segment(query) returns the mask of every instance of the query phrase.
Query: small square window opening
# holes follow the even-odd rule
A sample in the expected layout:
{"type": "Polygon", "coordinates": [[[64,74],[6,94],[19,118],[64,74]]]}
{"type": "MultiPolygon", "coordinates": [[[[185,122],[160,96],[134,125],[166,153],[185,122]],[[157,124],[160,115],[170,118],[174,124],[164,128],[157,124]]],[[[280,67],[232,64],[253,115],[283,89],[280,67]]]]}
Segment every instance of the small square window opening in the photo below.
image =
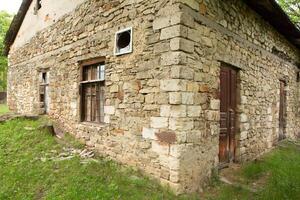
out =
{"type": "Polygon", "coordinates": [[[115,55],[120,55],[127,54],[132,52],[132,46],[133,32],[132,28],[128,28],[117,32],[115,36],[115,55]]]}

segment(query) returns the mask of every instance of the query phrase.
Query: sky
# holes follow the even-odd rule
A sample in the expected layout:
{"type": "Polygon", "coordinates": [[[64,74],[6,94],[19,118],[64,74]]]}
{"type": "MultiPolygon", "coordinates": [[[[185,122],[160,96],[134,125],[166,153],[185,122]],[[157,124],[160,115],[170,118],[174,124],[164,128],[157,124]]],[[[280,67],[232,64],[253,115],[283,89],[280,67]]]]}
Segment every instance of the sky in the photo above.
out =
{"type": "Polygon", "coordinates": [[[8,12],[8,13],[15,14],[16,14],[21,4],[22,0],[0,0],[0,10],[4,10],[8,12]]]}

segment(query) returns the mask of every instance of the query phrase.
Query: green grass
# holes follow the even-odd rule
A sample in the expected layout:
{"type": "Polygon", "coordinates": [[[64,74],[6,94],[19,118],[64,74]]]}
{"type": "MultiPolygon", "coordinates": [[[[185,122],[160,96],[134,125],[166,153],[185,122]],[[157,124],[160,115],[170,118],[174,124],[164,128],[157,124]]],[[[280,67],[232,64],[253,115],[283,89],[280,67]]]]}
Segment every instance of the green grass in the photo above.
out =
{"type": "Polygon", "coordinates": [[[0,115],[3,114],[10,112],[9,111],[8,107],[4,104],[0,104],[0,115]]]}
{"type": "Polygon", "coordinates": [[[284,147],[280,147],[268,154],[261,160],[255,163],[251,163],[245,166],[243,170],[243,175],[246,179],[251,180],[255,180],[260,177],[264,176],[268,177],[265,185],[262,190],[258,192],[258,199],[295,199],[300,199],[300,146],[296,146],[286,142],[287,143],[283,143],[284,147]]]}
{"type": "MultiPolygon", "coordinates": [[[[97,157],[97,162],[89,162],[86,164],[81,163],[82,159],[78,156],[69,160],[59,161],[55,161],[48,159],[63,152],[63,147],[70,146],[77,148],[83,148],[84,146],[70,135],[66,135],[63,139],[59,141],[44,131],[38,130],[39,125],[45,123],[45,117],[37,121],[32,121],[21,119],[13,120],[6,123],[0,123],[0,200],[16,200],[45,199],[62,200],[66,199],[79,200],[83,199],[116,200],[155,200],[198,199],[197,195],[193,196],[177,197],[166,188],[162,187],[156,182],[144,176],[140,173],[130,168],[119,165],[112,161],[97,157]]],[[[236,180],[241,180],[239,184],[234,186],[221,183],[216,173],[212,180],[211,186],[203,195],[200,199],[219,200],[267,200],[271,199],[280,200],[296,200],[300,199],[300,146],[286,142],[281,146],[265,156],[258,161],[249,163],[243,166],[239,171],[234,173],[239,178],[236,180]],[[253,185],[255,182],[258,186],[256,192],[249,190],[253,185]]]]}
{"type": "Polygon", "coordinates": [[[207,199],[216,200],[236,199],[241,200],[255,199],[256,200],[300,200],[300,146],[288,142],[284,142],[278,148],[267,154],[257,161],[246,164],[235,174],[241,181],[239,182],[240,186],[227,185],[218,181],[214,183],[214,187],[209,192],[213,191],[215,194],[206,194],[207,199]],[[253,184],[255,184],[257,191],[250,190],[249,188],[253,188],[253,184]]]}
{"type": "MultiPolygon", "coordinates": [[[[101,158],[97,158],[98,162],[90,162],[87,164],[82,164],[79,157],[63,161],[43,160],[43,158],[49,158],[52,154],[51,152],[61,153],[64,147],[63,142],[57,142],[56,139],[45,132],[38,131],[39,121],[31,121],[18,119],[0,125],[0,199],[7,200],[11,199],[15,200],[44,199],[63,200],[70,199],[74,200],[91,199],[108,200],[112,199],[141,200],[155,199],[159,200],[170,199],[190,199],[187,197],[177,197],[167,189],[162,187],[156,182],[127,167],[123,167],[113,162],[101,158]],[[32,127],[36,130],[27,131],[25,127],[32,127]]],[[[73,141],[70,144],[80,147],[80,144],[73,141]]],[[[69,142],[72,138],[68,136],[65,141],[69,142]]]]}

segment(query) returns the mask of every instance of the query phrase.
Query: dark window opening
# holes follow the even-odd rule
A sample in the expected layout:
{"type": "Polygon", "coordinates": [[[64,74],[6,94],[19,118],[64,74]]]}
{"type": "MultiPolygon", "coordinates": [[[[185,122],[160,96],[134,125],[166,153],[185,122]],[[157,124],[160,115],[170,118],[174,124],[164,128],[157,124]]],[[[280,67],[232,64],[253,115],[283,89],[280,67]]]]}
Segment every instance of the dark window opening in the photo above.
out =
{"type": "Polygon", "coordinates": [[[38,10],[42,7],[41,0],[37,0],[37,10],[38,10]]]}
{"type": "Polygon", "coordinates": [[[127,32],[124,32],[119,35],[117,43],[119,49],[120,48],[124,48],[130,45],[131,36],[129,31],[125,31],[127,32]]]}
{"type": "Polygon", "coordinates": [[[100,123],[104,122],[104,104],[105,100],[104,97],[105,75],[105,62],[96,64],[83,67],[82,74],[82,80],[80,84],[81,92],[81,121],[90,122],[100,123]]]}
{"type": "Polygon", "coordinates": [[[41,9],[42,5],[41,1],[43,0],[36,0],[36,4],[34,8],[34,14],[37,15],[39,9],[41,9]]]}
{"type": "Polygon", "coordinates": [[[48,106],[49,108],[48,104],[49,100],[48,93],[49,82],[48,79],[49,79],[48,77],[49,73],[47,72],[42,72],[40,76],[41,76],[40,79],[39,97],[40,98],[41,108],[44,109],[44,113],[47,113],[48,111],[48,106]]]}
{"type": "Polygon", "coordinates": [[[115,50],[115,55],[120,55],[130,53],[132,52],[132,28],[127,28],[127,29],[120,31],[116,33],[115,50]]]}

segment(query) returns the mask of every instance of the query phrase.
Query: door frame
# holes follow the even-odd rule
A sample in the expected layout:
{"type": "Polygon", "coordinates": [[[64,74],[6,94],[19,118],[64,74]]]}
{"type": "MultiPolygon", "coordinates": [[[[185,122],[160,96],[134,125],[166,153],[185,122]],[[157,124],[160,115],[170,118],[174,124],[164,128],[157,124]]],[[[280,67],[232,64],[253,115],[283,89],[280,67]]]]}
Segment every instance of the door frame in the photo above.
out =
{"type": "Polygon", "coordinates": [[[279,129],[278,134],[278,141],[280,141],[286,138],[287,112],[287,91],[286,89],[287,85],[287,81],[283,79],[279,79],[279,98],[278,123],[279,123],[278,126],[279,129]]]}
{"type": "MultiPolygon", "coordinates": [[[[235,72],[235,86],[234,96],[235,100],[234,113],[235,113],[233,122],[234,128],[234,134],[229,133],[231,132],[226,133],[228,134],[228,146],[229,144],[228,151],[228,162],[221,162],[220,159],[220,148],[218,153],[219,161],[219,167],[220,169],[226,167],[231,163],[237,161],[238,153],[239,153],[238,148],[239,144],[238,139],[239,134],[238,117],[240,113],[239,112],[237,108],[240,103],[240,71],[241,69],[226,63],[221,62],[220,71],[220,105],[221,103],[221,91],[222,87],[221,84],[221,75],[222,69],[228,69],[235,72]],[[232,144],[234,145],[233,150],[232,150],[230,146],[232,144]],[[232,155],[229,154],[232,152],[232,155]]],[[[219,149],[220,147],[220,135],[219,137],[219,149]]],[[[231,85],[232,84],[231,80],[232,76],[229,81],[231,85]]],[[[221,114],[221,106],[220,108],[220,116],[221,114]]],[[[220,123],[220,127],[221,129],[221,124],[220,123]]],[[[221,135],[221,130],[220,131],[219,135],[220,133],[221,135]]]]}

